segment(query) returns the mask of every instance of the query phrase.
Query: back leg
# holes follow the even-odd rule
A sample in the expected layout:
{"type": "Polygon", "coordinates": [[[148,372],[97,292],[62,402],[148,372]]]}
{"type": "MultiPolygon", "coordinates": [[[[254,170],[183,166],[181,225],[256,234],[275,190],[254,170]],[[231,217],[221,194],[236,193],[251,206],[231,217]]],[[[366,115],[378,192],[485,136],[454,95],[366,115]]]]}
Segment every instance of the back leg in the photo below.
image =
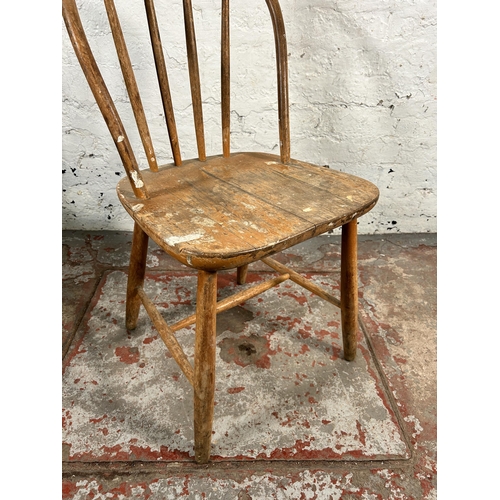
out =
{"type": "Polygon", "coordinates": [[[141,301],[136,289],[143,286],[146,268],[146,261],[148,246],[148,236],[140,227],[137,223],[134,223],[134,230],[128,275],[126,305],[126,325],[127,329],[134,329],[136,328],[141,301]]]}
{"type": "Polygon", "coordinates": [[[248,264],[247,264],[237,268],[237,283],[238,285],[242,285],[246,283],[246,280],[248,268],[248,264]]]}
{"type": "Polygon", "coordinates": [[[344,358],[350,362],[355,359],[357,347],[358,321],[358,294],[357,271],[357,220],[355,219],[350,222],[342,226],[341,267],[341,316],[344,358]]]}

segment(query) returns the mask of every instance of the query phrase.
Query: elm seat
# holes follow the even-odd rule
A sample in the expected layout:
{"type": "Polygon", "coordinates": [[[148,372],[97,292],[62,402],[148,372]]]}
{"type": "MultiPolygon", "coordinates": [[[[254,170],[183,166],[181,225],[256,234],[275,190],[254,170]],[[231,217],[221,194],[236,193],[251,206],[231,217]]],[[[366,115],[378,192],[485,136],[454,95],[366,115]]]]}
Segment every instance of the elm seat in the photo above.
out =
{"type": "Polygon", "coordinates": [[[117,185],[118,196],[126,210],[142,229],[165,251],[186,265],[197,269],[214,270],[229,269],[248,264],[348,222],[368,212],[377,202],[379,189],[368,181],[355,176],[296,160],[283,164],[278,156],[260,153],[236,153],[227,158],[220,156],[209,157],[203,163],[196,159],[184,161],[182,167],[171,165],[160,167],[158,173],[143,171],[143,181],[151,186],[148,200],[137,200],[126,176],[117,185]]]}
{"type": "Polygon", "coordinates": [[[134,230],[128,275],[125,320],[127,329],[136,329],[140,307],[144,307],[159,335],[193,388],[194,426],[194,460],[205,464],[210,458],[216,376],[216,314],[239,304],[289,279],[340,308],[344,358],[349,361],[356,357],[358,331],[357,262],[357,219],[373,208],[380,196],[377,187],[365,180],[351,175],[291,159],[290,145],[287,48],[284,23],[278,0],[265,0],[269,10],[275,38],[277,77],[277,92],[280,156],[263,153],[230,153],[230,85],[229,0],[221,0],[221,81],[222,155],[207,158],[195,31],[191,0],[183,0],[184,19],[189,76],[198,159],[182,160],[160,31],[153,0],[144,0],[144,15],[147,20],[153,56],[174,164],[159,167],[125,39],[113,0],[103,0],[117,52],[122,73],[147,161],[150,170],[140,169],[124,126],[101,74],[85,34],[75,0],[63,0],[63,17],[75,52],[120,156],[126,175],[117,186],[118,197],[134,221],[134,230]],[[149,236],[173,258],[198,271],[196,313],[172,325],[167,324],[144,290],[149,236]],[[271,255],[341,225],[342,229],[340,284],[340,300],[273,259],[271,255]],[[237,284],[245,284],[248,265],[257,261],[263,262],[280,275],[217,301],[217,270],[236,269],[237,284]],[[175,337],[175,331],[195,323],[194,363],[188,358],[175,337]]]}

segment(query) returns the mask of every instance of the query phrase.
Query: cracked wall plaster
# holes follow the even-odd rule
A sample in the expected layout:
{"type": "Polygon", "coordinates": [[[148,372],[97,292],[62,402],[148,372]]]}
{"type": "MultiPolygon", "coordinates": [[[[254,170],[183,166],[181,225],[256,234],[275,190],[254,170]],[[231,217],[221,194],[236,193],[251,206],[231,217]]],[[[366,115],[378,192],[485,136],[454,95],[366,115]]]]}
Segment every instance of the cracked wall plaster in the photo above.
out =
{"type": "MultiPolygon", "coordinates": [[[[413,0],[281,0],[288,39],[292,157],[365,177],[375,183],[381,191],[380,201],[372,211],[360,219],[359,232],[367,234],[391,232],[436,232],[436,2],[413,0]]],[[[132,221],[116,198],[115,183],[125,174],[113,142],[79,66],[63,25],[63,137],[62,141],[63,229],[132,230],[132,221]]],[[[274,43],[271,23],[265,1],[231,0],[231,58],[231,145],[233,151],[261,151],[279,153],[278,137],[274,43]]],[[[160,165],[172,160],[147,32],[143,2],[132,0],[125,2],[116,1],[160,165]]],[[[221,154],[220,111],[220,0],[193,0],[198,43],[207,150],[208,155],[221,154]]],[[[188,82],[181,0],[156,1],[157,15],[163,27],[161,34],[164,47],[183,158],[196,157],[196,146],[188,82]]],[[[98,63],[127,130],[141,168],[148,168],[121,75],[103,3],[99,0],[78,0],[82,20],[98,63]]]]}

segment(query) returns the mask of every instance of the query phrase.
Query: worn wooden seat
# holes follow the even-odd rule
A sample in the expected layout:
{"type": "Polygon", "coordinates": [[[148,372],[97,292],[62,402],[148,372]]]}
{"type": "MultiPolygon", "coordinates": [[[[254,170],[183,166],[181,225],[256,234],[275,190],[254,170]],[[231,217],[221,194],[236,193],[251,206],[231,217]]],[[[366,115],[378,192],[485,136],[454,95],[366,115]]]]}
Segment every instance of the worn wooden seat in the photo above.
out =
{"type": "Polygon", "coordinates": [[[200,82],[191,0],[183,0],[188,60],[198,155],[196,159],[182,160],[181,156],[167,74],[153,0],[145,0],[145,9],[174,163],[158,167],[156,157],[131,64],[113,0],[104,0],[120,63],[150,170],[140,169],[123,125],[89,47],[74,0],[63,0],[63,16],[76,54],[113,138],[127,175],[117,185],[118,198],[134,221],[134,233],[127,286],[126,327],[135,329],[140,307],[144,306],[165,344],[193,387],[194,402],[195,460],[201,463],[207,462],[210,456],[215,384],[215,327],[217,314],[290,279],[341,308],[344,358],[351,361],[355,357],[358,330],[357,319],[357,219],[374,207],[379,195],[377,187],[364,179],[330,169],[291,159],[288,107],[287,52],[283,19],[278,0],[266,0],[273,24],[276,46],[280,154],[230,152],[229,0],[222,0],[221,83],[222,133],[222,155],[206,157],[200,82]],[[149,236],[173,258],[198,271],[196,314],[168,326],[143,289],[149,236]],[[272,254],[342,225],[341,278],[341,298],[337,298],[271,258],[272,254]],[[237,269],[237,282],[244,285],[248,265],[260,260],[280,274],[276,277],[217,302],[217,270],[237,269]],[[196,322],[194,367],[176,340],[174,332],[196,322]]]}
{"type": "Polygon", "coordinates": [[[118,196],[129,214],[152,239],[168,253],[190,267],[208,270],[230,269],[250,263],[343,224],[369,211],[377,200],[378,190],[370,183],[355,176],[293,160],[284,165],[277,156],[258,153],[238,153],[226,158],[222,156],[212,157],[203,162],[196,160],[185,161],[182,167],[166,166],[156,172],[143,172],[144,181],[152,186],[147,200],[137,200],[126,177],[118,185],[118,196]]]}

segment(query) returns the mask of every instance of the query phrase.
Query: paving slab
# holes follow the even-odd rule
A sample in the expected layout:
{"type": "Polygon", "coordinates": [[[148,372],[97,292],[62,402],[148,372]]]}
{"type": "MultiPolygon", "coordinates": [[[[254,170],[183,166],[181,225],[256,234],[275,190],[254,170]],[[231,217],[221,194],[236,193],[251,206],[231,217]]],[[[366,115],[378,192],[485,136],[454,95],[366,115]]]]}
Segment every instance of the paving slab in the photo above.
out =
{"type": "Polygon", "coordinates": [[[91,479],[84,479],[76,484],[65,481],[64,497],[68,498],[73,494],[73,498],[80,500],[89,498],[102,499],[125,499],[174,500],[180,498],[186,498],[216,500],[264,500],[268,499],[287,500],[338,500],[425,499],[437,499],[434,493],[424,496],[425,492],[417,488],[410,493],[405,485],[405,475],[388,469],[376,469],[367,473],[315,471],[308,470],[286,475],[278,475],[271,472],[252,474],[243,479],[215,477],[209,474],[201,475],[188,474],[182,477],[161,478],[148,481],[121,481],[118,477],[113,480],[91,479]]]}
{"type": "MultiPolygon", "coordinates": [[[[221,315],[217,338],[217,373],[215,419],[212,451],[214,460],[287,459],[375,459],[408,458],[409,452],[396,416],[364,338],[360,335],[359,354],[354,362],[346,362],[341,356],[340,312],[337,308],[290,282],[283,284],[221,315]]],[[[63,378],[64,443],[70,461],[193,460],[192,389],[144,313],[135,331],[127,331],[123,324],[127,275],[120,270],[106,274],[99,285],[91,308],[82,324],[82,337],[69,356],[63,378]]],[[[195,311],[196,277],[191,274],[149,273],[145,289],[170,325],[195,311]]],[[[192,362],[194,348],[194,325],[177,335],[181,345],[192,362]]],[[[339,290],[338,280],[329,273],[306,276],[333,293],[339,290]]],[[[234,275],[219,276],[220,299],[240,289],[234,282],[234,275]]],[[[255,274],[248,277],[249,286],[262,281],[268,276],[255,274]]]]}

